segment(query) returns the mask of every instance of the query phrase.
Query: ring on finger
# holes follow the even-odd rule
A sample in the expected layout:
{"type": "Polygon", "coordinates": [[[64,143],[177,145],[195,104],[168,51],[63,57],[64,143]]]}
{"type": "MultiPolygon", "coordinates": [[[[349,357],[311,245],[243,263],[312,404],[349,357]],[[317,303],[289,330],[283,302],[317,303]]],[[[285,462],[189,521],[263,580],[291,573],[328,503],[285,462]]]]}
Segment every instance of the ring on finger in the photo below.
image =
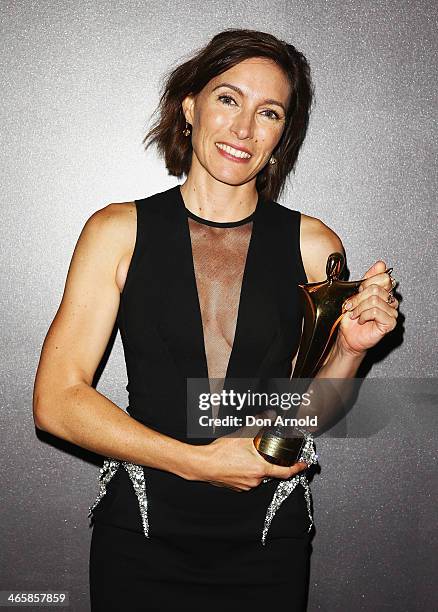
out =
{"type": "Polygon", "coordinates": [[[388,291],[387,303],[390,304],[394,302],[395,300],[394,296],[393,295],[391,290],[389,293],[388,291]]]}

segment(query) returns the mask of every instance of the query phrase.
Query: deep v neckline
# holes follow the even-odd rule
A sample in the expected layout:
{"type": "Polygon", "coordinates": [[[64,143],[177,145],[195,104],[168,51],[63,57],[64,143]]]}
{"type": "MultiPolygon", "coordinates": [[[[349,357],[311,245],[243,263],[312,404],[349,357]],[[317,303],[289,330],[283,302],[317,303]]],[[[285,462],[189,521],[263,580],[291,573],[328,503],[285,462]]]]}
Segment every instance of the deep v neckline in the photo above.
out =
{"type": "Polygon", "coordinates": [[[179,184],[176,190],[179,205],[185,218],[184,225],[186,243],[188,247],[188,256],[192,290],[194,290],[194,300],[195,304],[197,336],[200,340],[201,346],[203,378],[209,380],[208,363],[200,297],[197,283],[193,248],[189,223],[189,218],[217,227],[235,227],[251,221],[252,226],[245,259],[240,287],[235,324],[235,330],[227,365],[223,379],[223,389],[229,379],[236,375],[236,365],[239,361],[239,350],[241,345],[242,325],[250,306],[248,299],[248,284],[253,264],[255,249],[254,245],[257,238],[257,221],[263,201],[259,193],[255,210],[250,216],[235,222],[215,222],[198,217],[186,208],[179,184]]]}

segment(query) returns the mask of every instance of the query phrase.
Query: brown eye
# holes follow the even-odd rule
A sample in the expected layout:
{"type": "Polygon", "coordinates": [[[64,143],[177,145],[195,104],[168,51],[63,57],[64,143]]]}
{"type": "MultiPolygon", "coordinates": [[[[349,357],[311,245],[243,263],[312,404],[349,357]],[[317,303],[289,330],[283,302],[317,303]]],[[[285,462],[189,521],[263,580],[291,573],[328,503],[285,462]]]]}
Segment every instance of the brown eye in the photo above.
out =
{"type": "MultiPolygon", "coordinates": [[[[218,95],[218,100],[224,101],[225,100],[230,100],[234,102],[236,101],[230,96],[228,95],[220,95],[219,97],[218,95]]],[[[227,103],[229,102],[222,102],[226,105],[231,105],[227,103]]]]}
{"type": "Polygon", "coordinates": [[[269,109],[265,111],[262,112],[265,112],[272,113],[272,115],[265,115],[274,120],[279,120],[280,118],[278,114],[274,111],[269,109]]]}

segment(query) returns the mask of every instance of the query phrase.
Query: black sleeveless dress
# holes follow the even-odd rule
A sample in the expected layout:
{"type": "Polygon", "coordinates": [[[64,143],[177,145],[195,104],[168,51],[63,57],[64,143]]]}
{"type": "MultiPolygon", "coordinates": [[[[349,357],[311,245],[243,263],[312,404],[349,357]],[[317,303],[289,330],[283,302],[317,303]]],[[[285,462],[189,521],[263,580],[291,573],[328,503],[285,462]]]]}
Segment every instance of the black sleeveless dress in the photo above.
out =
{"type": "MultiPolygon", "coordinates": [[[[206,444],[212,440],[188,438],[186,417],[187,378],[215,379],[289,377],[301,334],[302,311],[298,299],[298,284],[307,282],[300,251],[300,213],[260,197],[251,216],[236,222],[214,222],[198,217],[186,208],[179,185],[136,202],[137,216],[137,236],[133,255],[121,297],[118,321],[127,365],[129,401],[127,413],[147,426],[186,443],[206,444]]],[[[308,580],[311,518],[309,489],[303,473],[285,490],[284,481],[272,480],[244,493],[202,482],[187,480],[165,471],[107,459],[100,473],[100,493],[90,511],[94,522],[90,554],[90,594],[92,611],[166,611],[182,609],[237,610],[253,605],[281,607],[289,612],[305,610],[308,580]]]]}

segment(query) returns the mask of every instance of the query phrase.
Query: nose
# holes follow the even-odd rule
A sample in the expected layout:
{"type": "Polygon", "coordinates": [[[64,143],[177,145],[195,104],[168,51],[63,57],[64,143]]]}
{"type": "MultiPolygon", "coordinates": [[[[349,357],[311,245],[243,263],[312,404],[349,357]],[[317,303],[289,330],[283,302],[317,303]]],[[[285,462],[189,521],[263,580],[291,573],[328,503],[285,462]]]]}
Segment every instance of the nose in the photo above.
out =
{"type": "Polygon", "coordinates": [[[251,113],[242,111],[235,116],[232,125],[231,130],[233,134],[235,134],[238,139],[244,139],[251,138],[253,134],[253,121],[251,113]]]}

